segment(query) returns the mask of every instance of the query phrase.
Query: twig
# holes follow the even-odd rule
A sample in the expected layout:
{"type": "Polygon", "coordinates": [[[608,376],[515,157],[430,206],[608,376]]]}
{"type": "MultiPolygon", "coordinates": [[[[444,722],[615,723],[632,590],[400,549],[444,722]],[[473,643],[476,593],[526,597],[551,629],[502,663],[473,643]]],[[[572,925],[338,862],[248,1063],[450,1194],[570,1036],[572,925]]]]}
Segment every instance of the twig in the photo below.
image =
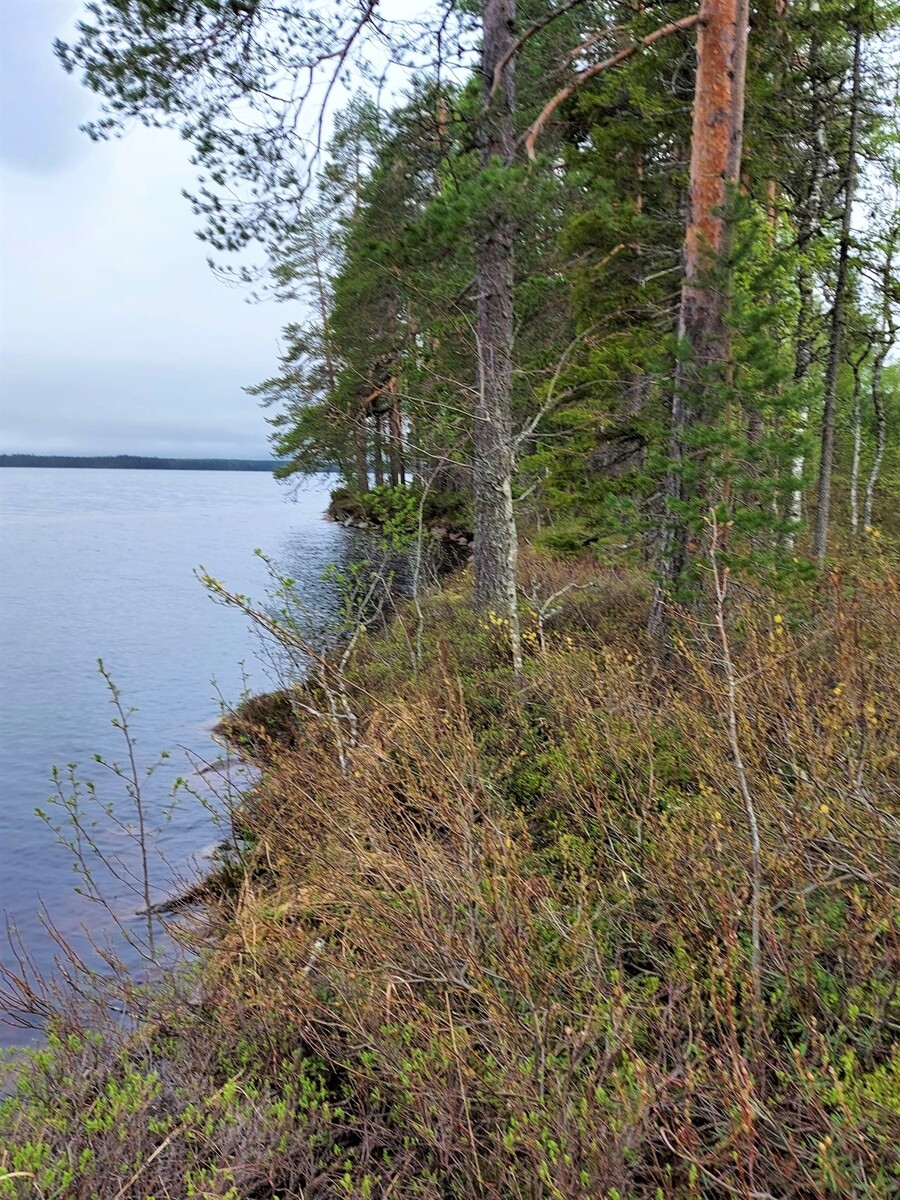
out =
{"type": "MultiPolygon", "coordinates": [[[[558,361],[548,390],[548,394],[544,403],[529,423],[520,432],[514,439],[513,447],[516,455],[522,443],[528,439],[536,430],[539,424],[555,405],[565,399],[572,392],[566,392],[559,396],[556,395],[556,388],[563,370],[570,356],[579,344],[595,330],[596,322],[574,337],[564,350],[558,361]]],[[[624,248],[623,243],[607,256],[606,262],[620,250],[624,248]]]]}
{"type": "Polygon", "coordinates": [[[762,884],[761,875],[761,844],[755,807],[740,747],[737,719],[737,682],[725,620],[725,605],[728,583],[728,567],[720,568],[718,557],[719,541],[719,528],[713,511],[709,519],[711,532],[710,557],[715,598],[715,622],[722,651],[722,665],[726,680],[728,740],[740,792],[743,800],[751,835],[751,877],[752,885],[751,908],[751,968],[757,1020],[759,1019],[762,996],[761,987],[761,952],[760,917],[762,884]]]}
{"type": "Polygon", "coordinates": [[[664,1128],[660,1127],[659,1132],[662,1139],[669,1149],[702,1171],[715,1184],[731,1194],[750,1200],[777,1200],[773,1193],[753,1190],[740,1189],[730,1184],[709,1169],[696,1157],[688,1153],[681,1147],[673,1144],[669,1139],[664,1128]]]}
{"type": "Polygon", "coordinates": [[[573,95],[582,85],[603,72],[626,61],[642,50],[674,33],[691,28],[700,22],[699,13],[695,13],[668,24],[619,51],[610,57],[579,73],[571,83],[556,93],[544,107],[525,135],[524,144],[528,157],[533,160],[535,156],[535,144],[549,118],[562,103],[573,95]]]}
{"type": "Polygon", "coordinates": [[[463,1076],[449,996],[449,992],[445,992],[445,1001],[452,1048],[456,1063],[463,1103],[468,1135],[473,1154],[473,1163],[481,1194],[484,1194],[484,1185],[479,1166],[477,1145],[472,1124],[467,1093],[463,1076]]]}
{"type": "Polygon", "coordinates": [[[568,0],[568,2],[553,10],[544,18],[534,23],[521,35],[507,52],[498,62],[495,67],[489,97],[492,101],[501,85],[502,75],[506,68],[526,44],[533,37],[559,18],[565,15],[586,0],[568,0]]]}

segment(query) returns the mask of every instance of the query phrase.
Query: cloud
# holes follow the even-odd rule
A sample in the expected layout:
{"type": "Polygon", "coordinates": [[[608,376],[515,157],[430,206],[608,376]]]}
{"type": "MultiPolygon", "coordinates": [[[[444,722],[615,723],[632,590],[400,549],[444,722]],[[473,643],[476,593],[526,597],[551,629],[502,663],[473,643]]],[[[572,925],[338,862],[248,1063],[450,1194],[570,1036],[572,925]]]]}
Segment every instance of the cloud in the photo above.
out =
{"type": "Polygon", "coordinates": [[[49,50],[55,23],[71,19],[73,5],[55,0],[0,0],[12,70],[5,79],[9,100],[26,124],[13,130],[0,169],[3,215],[0,250],[0,442],[6,450],[84,453],[110,452],[260,456],[266,454],[268,429],[263,412],[241,389],[271,375],[276,368],[281,324],[299,318],[297,307],[249,306],[241,289],[229,289],[208,271],[203,245],[195,238],[195,219],[180,192],[194,183],[188,147],[173,133],[136,126],[121,140],[95,145],[76,131],[86,100],[77,84],[62,73],[49,50]]]}
{"type": "Polygon", "coordinates": [[[265,422],[254,401],[241,392],[246,380],[228,366],[178,367],[143,362],[101,363],[36,363],[29,357],[7,360],[4,368],[5,386],[11,398],[4,408],[3,434],[0,438],[0,452],[76,454],[129,453],[186,457],[200,456],[262,458],[269,456],[265,422]]]}
{"type": "Polygon", "coordinates": [[[85,145],[77,127],[90,110],[90,100],[75,79],[66,76],[53,53],[53,39],[69,27],[78,7],[69,0],[0,0],[0,157],[6,164],[21,170],[45,173],[57,171],[84,153],[85,145]]]}

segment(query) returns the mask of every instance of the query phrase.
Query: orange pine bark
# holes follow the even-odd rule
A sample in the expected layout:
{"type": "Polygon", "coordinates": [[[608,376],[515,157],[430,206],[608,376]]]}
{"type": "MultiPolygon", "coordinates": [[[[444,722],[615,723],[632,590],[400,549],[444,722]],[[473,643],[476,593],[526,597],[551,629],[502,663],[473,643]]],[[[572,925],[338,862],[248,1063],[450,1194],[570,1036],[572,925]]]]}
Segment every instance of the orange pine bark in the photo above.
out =
{"type": "Polygon", "coordinates": [[[685,469],[690,457],[696,453],[691,437],[698,423],[707,417],[710,368],[728,362],[729,346],[725,320],[726,292],[724,254],[727,248],[726,200],[729,188],[740,181],[749,11],[748,0],[701,0],[697,41],[697,60],[691,146],[689,213],[684,244],[684,275],[677,333],[686,353],[679,362],[673,389],[670,453],[671,465],[666,485],[668,511],[662,534],[658,558],[659,584],[650,617],[650,629],[660,634],[665,627],[664,602],[686,574],[692,550],[688,520],[681,505],[697,498],[696,486],[685,469]]]}
{"type": "Polygon", "coordinates": [[[697,41],[697,61],[690,172],[690,209],[684,249],[684,284],[681,303],[680,334],[689,341],[694,362],[700,365],[724,353],[724,297],[721,289],[704,285],[704,275],[725,250],[725,219],[723,210],[729,185],[738,183],[742,150],[748,14],[746,0],[702,0],[697,41]]]}

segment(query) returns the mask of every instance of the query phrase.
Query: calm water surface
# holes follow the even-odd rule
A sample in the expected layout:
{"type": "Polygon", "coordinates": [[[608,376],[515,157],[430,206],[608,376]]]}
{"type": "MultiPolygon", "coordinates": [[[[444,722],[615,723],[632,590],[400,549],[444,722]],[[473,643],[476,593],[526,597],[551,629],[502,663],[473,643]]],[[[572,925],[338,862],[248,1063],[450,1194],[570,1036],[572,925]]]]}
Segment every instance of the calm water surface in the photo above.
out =
{"type": "MultiPolygon", "coordinates": [[[[322,572],[346,550],[346,532],[322,519],[329,481],[320,478],[291,501],[283,486],[264,473],[27,469],[0,469],[0,910],[13,923],[40,967],[51,965],[55,947],[40,918],[41,904],[64,935],[79,943],[82,928],[102,929],[104,916],[72,890],[77,883],[67,854],[33,812],[51,795],[50,768],[76,762],[81,778],[97,780],[103,799],[119,799],[120,791],[92,760],[95,753],[121,761],[126,752],[96,663],[101,656],[134,713],[131,718],[141,767],[154,762],[162,749],[173,755],[146,787],[152,813],[161,813],[176,775],[189,775],[202,787],[185,749],[210,762],[221,753],[208,735],[224,701],[235,702],[245,684],[259,691],[272,683],[268,666],[244,617],[212,602],[193,574],[199,564],[234,591],[262,598],[268,585],[265,565],[253,552],[258,547],[295,580],[309,610],[318,617],[334,608],[333,589],[322,572]]],[[[161,840],[168,860],[187,870],[218,836],[203,806],[188,799],[177,808],[161,840]]],[[[123,896],[117,902],[123,920],[135,920],[136,903],[123,896]]],[[[172,884],[170,867],[154,867],[158,889],[172,884]]],[[[0,1045],[24,1040],[24,1035],[0,1025],[0,1045]]],[[[100,826],[105,845],[116,849],[116,831],[100,826]]],[[[0,930],[0,961],[11,963],[11,953],[0,930]]]]}

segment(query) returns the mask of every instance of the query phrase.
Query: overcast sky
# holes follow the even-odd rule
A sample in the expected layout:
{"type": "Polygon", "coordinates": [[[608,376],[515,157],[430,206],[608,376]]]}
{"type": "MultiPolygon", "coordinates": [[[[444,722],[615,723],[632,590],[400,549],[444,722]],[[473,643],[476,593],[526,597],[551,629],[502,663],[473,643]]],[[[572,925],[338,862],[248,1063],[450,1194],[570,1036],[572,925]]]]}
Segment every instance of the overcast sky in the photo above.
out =
{"type": "Polygon", "coordinates": [[[173,456],[265,457],[269,453],[264,412],[241,389],[270,375],[277,361],[279,327],[297,314],[275,304],[247,305],[244,292],[224,286],[207,268],[205,247],[194,237],[195,221],[180,190],[193,182],[187,147],[174,133],[135,127],[123,140],[93,145],[77,127],[93,112],[94,98],[62,70],[51,52],[54,37],[69,30],[82,5],[75,0],[0,0],[0,451],[74,454],[127,453],[173,456]]]}

